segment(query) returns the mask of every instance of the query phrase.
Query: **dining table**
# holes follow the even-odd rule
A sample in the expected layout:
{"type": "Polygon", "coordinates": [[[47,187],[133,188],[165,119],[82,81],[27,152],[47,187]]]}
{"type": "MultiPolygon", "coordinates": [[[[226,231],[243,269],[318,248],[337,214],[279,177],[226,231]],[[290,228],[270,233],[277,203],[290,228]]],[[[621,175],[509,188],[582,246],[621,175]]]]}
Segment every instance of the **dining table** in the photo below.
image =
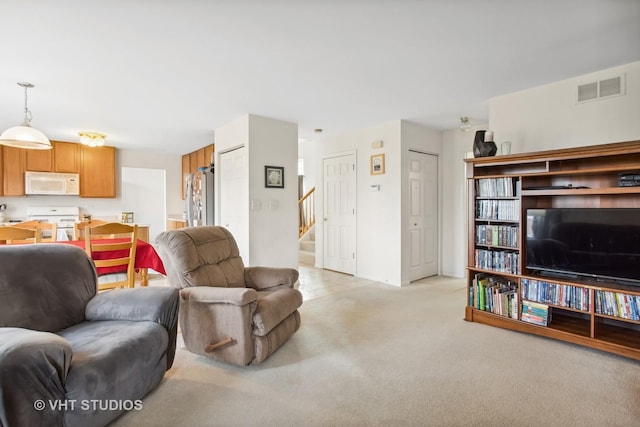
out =
{"type": "MultiPolygon", "coordinates": [[[[155,249],[151,244],[143,240],[137,238],[136,243],[136,251],[134,265],[135,269],[140,275],[140,282],[142,286],[148,286],[148,270],[151,269],[161,274],[166,276],[166,272],[162,261],[155,249]]],[[[99,252],[92,255],[96,259],[109,259],[125,257],[128,255],[128,249],[111,251],[99,252]]],[[[111,273],[125,272],[121,266],[113,267],[101,267],[97,268],[98,275],[110,274],[111,273]]],[[[112,239],[91,239],[95,243],[113,243],[128,242],[127,238],[116,238],[112,239]]],[[[70,240],[66,241],[59,241],[54,243],[69,244],[85,249],[85,240],[70,240]]]]}

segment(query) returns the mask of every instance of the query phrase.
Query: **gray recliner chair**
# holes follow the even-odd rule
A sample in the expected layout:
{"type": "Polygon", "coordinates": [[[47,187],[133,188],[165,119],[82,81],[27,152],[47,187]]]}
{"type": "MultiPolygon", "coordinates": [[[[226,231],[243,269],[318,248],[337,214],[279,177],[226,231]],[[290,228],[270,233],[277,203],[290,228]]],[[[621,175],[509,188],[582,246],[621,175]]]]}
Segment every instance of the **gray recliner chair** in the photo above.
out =
{"type": "Polygon", "coordinates": [[[289,268],[245,267],[234,238],[227,229],[217,226],[201,226],[163,232],[156,239],[159,254],[163,261],[171,285],[180,288],[180,310],[179,321],[186,348],[191,352],[217,360],[242,366],[261,363],[287,341],[300,325],[300,316],[298,309],[302,303],[302,295],[294,286],[298,278],[297,270],[289,268]]]}
{"type": "Polygon", "coordinates": [[[0,426],[105,426],[127,410],[139,409],[143,397],[160,383],[165,373],[172,365],[175,356],[178,312],[178,291],[169,287],[155,287],[111,290],[97,294],[97,276],[93,262],[81,248],[62,244],[30,244],[26,245],[0,246],[0,426]]]}

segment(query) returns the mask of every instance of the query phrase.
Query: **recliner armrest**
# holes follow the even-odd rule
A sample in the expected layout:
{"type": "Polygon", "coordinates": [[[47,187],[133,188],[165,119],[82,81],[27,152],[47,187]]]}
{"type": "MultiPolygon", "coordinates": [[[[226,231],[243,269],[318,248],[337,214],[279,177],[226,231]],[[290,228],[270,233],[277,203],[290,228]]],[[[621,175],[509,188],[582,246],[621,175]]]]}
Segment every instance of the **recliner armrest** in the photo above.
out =
{"type": "Polygon", "coordinates": [[[246,285],[257,290],[271,290],[271,288],[285,287],[292,288],[298,279],[300,273],[296,270],[291,268],[257,267],[245,267],[244,277],[246,285]]]}
{"type": "Polygon", "coordinates": [[[195,301],[205,303],[221,303],[242,306],[249,304],[256,301],[258,297],[258,293],[255,289],[247,288],[229,288],[219,287],[199,286],[197,287],[185,288],[180,291],[180,295],[183,300],[195,301]]]}
{"type": "Polygon", "coordinates": [[[56,334],[13,327],[0,327],[0,425],[62,425],[63,412],[49,406],[49,402],[65,400],[65,384],[73,353],[70,343],[56,334]],[[43,407],[37,407],[41,402],[43,407]]]}

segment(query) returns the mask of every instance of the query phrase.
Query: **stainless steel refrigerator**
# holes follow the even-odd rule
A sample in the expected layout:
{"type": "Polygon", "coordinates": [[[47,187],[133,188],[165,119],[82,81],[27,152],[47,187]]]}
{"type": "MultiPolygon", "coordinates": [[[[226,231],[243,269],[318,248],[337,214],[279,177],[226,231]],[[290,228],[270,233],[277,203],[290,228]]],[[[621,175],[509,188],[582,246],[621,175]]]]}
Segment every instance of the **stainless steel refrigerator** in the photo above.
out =
{"type": "Polygon", "coordinates": [[[186,214],[187,226],[214,225],[214,168],[207,168],[194,174],[187,175],[185,185],[185,200],[186,204],[185,209],[186,214]]]}

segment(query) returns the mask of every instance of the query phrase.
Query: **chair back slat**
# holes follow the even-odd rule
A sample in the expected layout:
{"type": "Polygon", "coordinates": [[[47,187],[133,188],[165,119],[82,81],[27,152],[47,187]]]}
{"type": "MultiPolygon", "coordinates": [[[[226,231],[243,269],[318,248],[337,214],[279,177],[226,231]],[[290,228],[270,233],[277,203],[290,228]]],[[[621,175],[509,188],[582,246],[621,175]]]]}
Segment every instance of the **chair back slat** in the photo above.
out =
{"type": "Polygon", "coordinates": [[[31,229],[36,228],[40,230],[41,242],[53,242],[57,241],[57,224],[55,223],[47,222],[39,220],[31,220],[13,224],[13,226],[21,228],[31,229]],[[43,231],[47,231],[50,237],[44,237],[43,231]]]}
{"type": "Polygon", "coordinates": [[[121,280],[117,280],[101,283],[99,276],[98,291],[102,290],[126,287],[133,288],[135,284],[135,258],[137,243],[137,225],[132,225],[120,223],[104,223],[97,225],[88,227],[84,226],[85,249],[87,253],[94,261],[96,268],[105,267],[115,267],[122,266],[122,271],[126,273],[126,278],[121,280]],[[111,239],[118,239],[118,241],[108,242],[105,236],[118,236],[111,239]],[[111,256],[105,256],[107,252],[119,252],[111,256]],[[120,241],[123,237],[127,240],[124,242],[120,241]]]}
{"type": "Polygon", "coordinates": [[[12,226],[0,226],[0,241],[4,241],[8,244],[21,244],[40,243],[41,239],[41,231],[37,228],[23,228],[12,226]]]}
{"type": "Polygon", "coordinates": [[[101,225],[108,223],[107,221],[101,220],[90,220],[86,221],[79,222],[74,224],[73,236],[73,240],[80,240],[84,238],[84,232],[86,227],[91,227],[101,225]]]}

